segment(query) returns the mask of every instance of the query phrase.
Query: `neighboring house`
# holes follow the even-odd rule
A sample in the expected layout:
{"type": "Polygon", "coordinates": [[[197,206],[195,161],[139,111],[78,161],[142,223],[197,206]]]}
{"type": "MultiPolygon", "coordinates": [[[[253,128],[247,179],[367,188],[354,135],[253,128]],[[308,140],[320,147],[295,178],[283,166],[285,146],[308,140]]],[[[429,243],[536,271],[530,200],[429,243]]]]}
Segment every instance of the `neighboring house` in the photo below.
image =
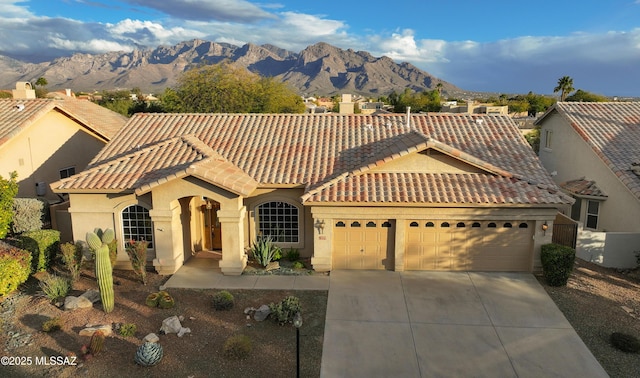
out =
{"type": "Polygon", "coordinates": [[[159,274],[173,274],[187,259],[200,250],[222,250],[220,265],[223,274],[240,274],[246,265],[248,248],[259,235],[271,235],[282,248],[296,248],[303,257],[310,257],[315,270],[350,269],[499,271],[531,271],[540,269],[540,245],[552,242],[550,228],[559,208],[570,205],[572,199],[560,192],[509,116],[477,116],[434,113],[410,115],[166,114],[136,114],[91,163],[85,171],[50,185],[56,193],[69,193],[75,239],[80,240],[95,227],[114,227],[119,241],[119,266],[126,267],[125,240],[149,240],[149,253],[159,274]]]}
{"type": "Polygon", "coordinates": [[[578,256],[608,266],[629,268],[638,265],[633,252],[640,250],[640,102],[589,103],[583,102],[565,102],[554,105],[535,123],[540,127],[540,160],[564,191],[577,200],[566,215],[581,223],[583,230],[579,232],[577,250],[578,256]]]}
{"type": "Polygon", "coordinates": [[[509,114],[507,105],[500,106],[492,104],[478,103],[474,101],[470,101],[467,103],[459,105],[456,101],[450,101],[448,102],[443,102],[442,105],[441,112],[454,113],[484,114],[507,115],[509,114]]]}
{"type": "Polygon", "coordinates": [[[60,100],[40,99],[0,99],[0,175],[6,178],[12,170],[18,173],[19,197],[42,197],[54,202],[59,201],[59,196],[48,189],[50,183],[82,171],[112,137],[126,122],[127,118],[91,102],[71,99],[60,100]]]}

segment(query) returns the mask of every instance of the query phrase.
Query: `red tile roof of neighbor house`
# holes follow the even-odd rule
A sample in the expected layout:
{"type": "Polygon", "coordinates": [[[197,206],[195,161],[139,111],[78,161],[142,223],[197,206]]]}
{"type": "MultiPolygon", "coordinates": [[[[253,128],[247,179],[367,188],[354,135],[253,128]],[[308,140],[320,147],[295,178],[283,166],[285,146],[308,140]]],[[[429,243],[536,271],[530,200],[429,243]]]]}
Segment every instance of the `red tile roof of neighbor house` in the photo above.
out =
{"type": "Polygon", "coordinates": [[[560,187],[571,193],[578,195],[585,196],[590,196],[607,197],[596,184],[595,181],[587,180],[585,178],[581,178],[561,183],[560,187]]]}
{"type": "Polygon", "coordinates": [[[257,187],[289,186],[306,188],[302,200],[308,202],[410,203],[531,204],[563,204],[571,202],[558,189],[509,117],[480,115],[434,113],[411,115],[409,128],[404,115],[232,114],[135,114],[129,122],[98,155],[84,172],[51,185],[58,192],[90,192],[123,191],[143,193],[167,180],[192,174],[245,197],[257,187]],[[428,149],[434,149],[480,169],[483,173],[441,174],[372,172],[386,163],[428,149]]]}
{"type": "Polygon", "coordinates": [[[562,102],[555,105],[536,123],[539,123],[551,113],[556,112],[562,116],[636,197],[640,199],[640,177],[634,168],[640,163],[640,102],[617,102],[597,103],[575,102],[562,102]]]}
{"type": "Polygon", "coordinates": [[[103,107],[88,101],[69,98],[64,100],[38,99],[0,99],[0,146],[21,132],[46,114],[51,111],[58,111],[75,120],[88,129],[102,137],[106,141],[110,140],[117,132],[127,122],[128,118],[103,107]]]}

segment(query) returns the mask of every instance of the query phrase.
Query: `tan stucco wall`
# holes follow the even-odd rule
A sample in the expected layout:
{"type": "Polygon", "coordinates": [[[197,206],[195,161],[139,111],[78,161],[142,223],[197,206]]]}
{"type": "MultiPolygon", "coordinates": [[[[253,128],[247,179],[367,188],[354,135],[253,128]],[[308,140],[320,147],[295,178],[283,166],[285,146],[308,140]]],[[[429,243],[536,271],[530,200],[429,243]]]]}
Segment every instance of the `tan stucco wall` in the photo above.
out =
{"type": "MultiPolygon", "coordinates": [[[[558,115],[554,113],[547,116],[541,127],[541,136],[539,157],[543,165],[549,173],[558,172],[553,178],[557,184],[583,177],[595,181],[597,186],[609,197],[600,206],[598,225],[598,231],[631,232],[640,232],[640,202],[594,152],[592,148],[579,136],[571,126],[558,115]],[[551,148],[546,148],[546,130],[552,130],[551,143],[551,148]]],[[[584,220],[586,210],[583,205],[581,222],[584,220]]]]}
{"type": "MultiPolygon", "coordinates": [[[[152,203],[150,194],[139,197],[139,198],[132,194],[84,194],[70,193],[70,206],[68,211],[71,215],[74,241],[85,241],[87,231],[91,232],[96,228],[110,228],[114,229],[118,243],[118,254],[116,268],[127,269],[131,269],[128,256],[124,248],[123,234],[121,213],[127,207],[133,205],[139,205],[151,210],[152,203]]],[[[147,259],[152,259],[155,255],[155,249],[150,249],[147,254],[147,259]]]]}
{"type": "Polygon", "coordinates": [[[427,150],[423,152],[415,153],[401,157],[370,170],[370,172],[418,172],[441,173],[479,173],[483,172],[481,169],[454,158],[438,151],[432,150],[427,150]]]}
{"type": "Polygon", "coordinates": [[[254,192],[250,198],[244,200],[248,213],[245,230],[245,245],[248,249],[257,236],[255,212],[257,207],[265,202],[278,201],[286,202],[297,207],[299,211],[300,219],[300,226],[299,243],[277,243],[280,247],[286,250],[290,248],[298,249],[301,257],[310,257],[313,253],[313,227],[311,213],[311,209],[302,205],[300,198],[304,192],[303,189],[259,189],[254,192]]]}
{"type": "Polygon", "coordinates": [[[312,211],[314,222],[321,221],[325,225],[323,230],[314,229],[314,254],[312,261],[314,268],[319,271],[331,270],[332,242],[333,226],[336,220],[343,219],[374,219],[395,221],[395,271],[404,271],[404,256],[406,236],[406,229],[404,221],[417,219],[432,220],[482,221],[487,220],[522,221],[530,221],[534,223],[533,261],[532,270],[537,271],[541,270],[540,255],[540,249],[543,244],[551,243],[551,232],[544,232],[541,225],[546,222],[551,230],[557,212],[556,208],[434,208],[370,207],[335,207],[331,206],[323,207],[313,206],[312,211]]]}
{"type": "Polygon", "coordinates": [[[76,173],[82,171],[93,157],[104,147],[105,143],[96,136],[84,131],[79,124],[62,114],[55,111],[51,111],[0,147],[0,174],[7,178],[9,171],[18,171],[19,190],[18,197],[36,197],[36,182],[45,182],[46,193],[45,197],[54,200],[58,198],[50,189],[48,184],[60,179],[59,170],[68,167],[75,167],[76,173]]]}

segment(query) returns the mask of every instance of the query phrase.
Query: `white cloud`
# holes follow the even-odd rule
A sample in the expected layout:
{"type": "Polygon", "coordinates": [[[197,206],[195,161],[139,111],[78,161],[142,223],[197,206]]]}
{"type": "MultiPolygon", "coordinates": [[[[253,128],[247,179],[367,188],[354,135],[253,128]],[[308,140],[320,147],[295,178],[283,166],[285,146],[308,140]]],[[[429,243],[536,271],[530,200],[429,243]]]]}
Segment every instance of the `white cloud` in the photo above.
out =
{"type": "Polygon", "coordinates": [[[26,0],[0,0],[0,9],[2,9],[1,13],[0,18],[5,19],[13,18],[17,18],[32,17],[32,14],[24,4],[29,2],[26,0]]]}
{"type": "Polygon", "coordinates": [[[91,53],[102,53],[110,51],[124,51],[129,52],[133,50],[133,47],[129,45],[124,45],[117,42],[100,39],[82,40],[70,40],[60,36],[52,36],[48,38],[51,47],[62,50],[81,51],[91,53]]]}
{"type": "Polygon", "coordinates": [[[162,24],[154,22],[126,19],[115,24],[105,24],[105,30],[115,38],[132,41],[132,43],[154,47],[161,44],[176,43],[186,40],[196,38],[202,38],[206,34],[196,30],[188,30],[182,27],[165,28],[162,24]]]}

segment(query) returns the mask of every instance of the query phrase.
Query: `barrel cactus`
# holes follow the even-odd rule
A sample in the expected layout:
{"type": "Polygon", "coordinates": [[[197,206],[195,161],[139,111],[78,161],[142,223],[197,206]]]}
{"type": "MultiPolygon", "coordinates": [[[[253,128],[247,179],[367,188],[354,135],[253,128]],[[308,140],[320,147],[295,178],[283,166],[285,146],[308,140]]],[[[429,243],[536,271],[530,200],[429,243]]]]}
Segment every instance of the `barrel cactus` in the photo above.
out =
{"type": "Polygon", "coordinates": [[[90,353],[95,356],[96,355],[102,351],[104,344],[105,338],[105,334],[100,330],[96,330],[91,337],[89,347],[89,353],[90,353]]]}
{"type": "Polygon", "coordinates": [[[95,232],[88,232],[86,236],[86,240],[89,246],[95,252],[95,263],[96,275],[104,311],[108,313],[112,311],[114,307],[114,295],[113,284],[112,267],[109,255],[109,243],[113,242],[114,238],[114,230],[108,229],[103,232],[96,228],[101,237],[95,232]]]}
{"type": "Polygon", "coordinates": [[[163,349],[161,345],[156,343],[150,342],[146,342],[137,349],[134,359],[136,363],[142,366],[153,366],[160,362],[163,356],[163,349]]]}

